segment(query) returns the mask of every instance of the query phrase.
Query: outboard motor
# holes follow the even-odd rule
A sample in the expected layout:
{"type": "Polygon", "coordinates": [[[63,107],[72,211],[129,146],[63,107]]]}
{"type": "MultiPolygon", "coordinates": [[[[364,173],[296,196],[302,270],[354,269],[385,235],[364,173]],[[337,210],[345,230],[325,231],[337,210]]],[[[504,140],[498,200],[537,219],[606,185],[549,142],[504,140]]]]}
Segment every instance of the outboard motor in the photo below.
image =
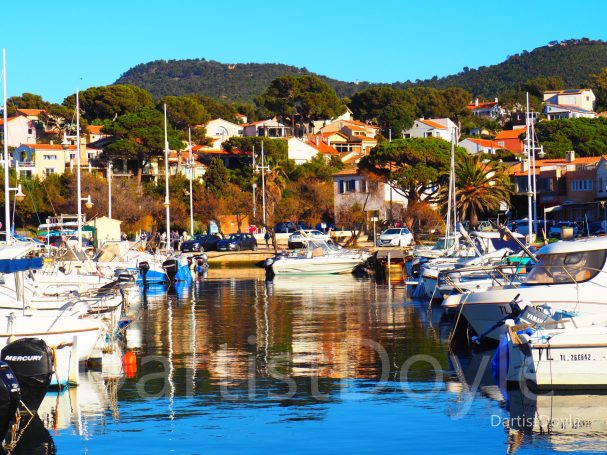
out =
{"type": "Polygon", "coordinates": [[[161,264],[167,276],[169,283],[174,283],[179,267],[179,263],[177,259],[172,258],[166,260],[161,264]]]}
{"type": "Polygon", "coordinates": [[[8,364],[15,375],[19,384],[21,393],[21,400],[28,409],[33,412],[37,410],[48,390],[53,372],[53,361],[50,349],[42,339],[34,338],[23,338],[12,342],[4,347],[0,352],[0,359],[8,364]]]}
{"type": "Polygon", "coordinates": [[[209,267],[208,262],[208,258],[206,254],[202,254],[200,255],[194,256],[194,260],[195,272],[198,274],[204,274],[207,270],[209,267]]]}
{"type": "Polygon", "coordinates": [[[15,375],[6,362],[0,362],[0,438],[4,439],[5,436],[14,418],[20,402],[21,397],[19,384],[15,375]]]}
{"type": "Polygon", "coordinates": [[[150,265],[147,261],[143,261],[138,264],[138,269],[141,275],[143,284],[145,286],[147,286],[147,274],[150,269],[150,265]]]}

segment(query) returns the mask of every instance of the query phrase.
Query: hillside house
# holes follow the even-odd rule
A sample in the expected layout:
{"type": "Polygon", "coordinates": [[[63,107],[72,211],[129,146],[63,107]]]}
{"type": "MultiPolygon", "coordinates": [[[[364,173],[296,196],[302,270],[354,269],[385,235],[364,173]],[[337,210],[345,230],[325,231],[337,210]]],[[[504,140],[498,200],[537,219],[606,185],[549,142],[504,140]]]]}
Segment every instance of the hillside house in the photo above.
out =
{"type": "MultiPolygon", "coordinates": [[[[17,147],[23,144],[27,144],[36,143],[37,139],[37,133],[36,129],[37,125],[37,121],[31,119],[24,115],[16,115],[7,119],[7,134],[8,136],[7,143],[9,147],[17,147]]],[[[0,118],[0,137],[2,137],[4,133],[3,131],[4,119],[0,118]]]]}
{"type": "Polygon", "coordinates": [[[460,141],[458,145],[466,149],[468,153],[473,155],[481,153],[495,154],[497,150],[504,148],[501,144],[496,141],[492,140],[472,138],[466,138],[460,141]]]}
{"type": "Polygon", "coordinates": [[[268,119],[241,125],[242,129],[242,135],[250,137],[263,136],[273,138],[286,138],[292,136],[292,128],[276,120],[268,119]]]}
{"type": "Polygon", "coordinates": [[[405,197],[393,190],[390,192],[390,186],[378,180],[371,179],[359,173],[356,166],[352,165],[333,175],[334,195],[334,211],[337,224],[343,223],[344,214],[357,203],[367,214],[367,221],[372,215],[377,216],[381,219],[388,219],[390,216],[390,208],[391,202],[393,211],[407,205],[407,201],[405,197]]]}
{"type": "Polygon", "coordinates": [[[402,134],[404,138],[423,138],[434,137],[443,139],[450,142],[459,136],[459,130],[457,125],[448,118],[427,119],[421,118],[416,120],[411,128],[403,130],[402,134]]]}
{"type": "Polygon", "coordinates": [[[475,116],[497,120],[501,119],[505,115],[505,110],[499,105],[498,98],[495,98],[493,102],[479,102],[479,98],[475,98],[474,102],[465,107],[475,116]]]}
{"type": "Polygon", "coordinates": [[[239,125],[223,119],[219,118],[210,121],[205,125],[206,131],[206,135],[214,141],[213,146],[215,148],[220,148],[222,143],[228,140],[229,138],[243,135],[243,125],[239,125]]]}
{"type": "Polygon", "coordinates": [[[508,150],[516,154],[522,153],[524,148],[524,144],[520,136],[526,133],[526,128],[516,128],[518,129],[500,131],[496,136],[494,140],[500,148],[508,150]]]}

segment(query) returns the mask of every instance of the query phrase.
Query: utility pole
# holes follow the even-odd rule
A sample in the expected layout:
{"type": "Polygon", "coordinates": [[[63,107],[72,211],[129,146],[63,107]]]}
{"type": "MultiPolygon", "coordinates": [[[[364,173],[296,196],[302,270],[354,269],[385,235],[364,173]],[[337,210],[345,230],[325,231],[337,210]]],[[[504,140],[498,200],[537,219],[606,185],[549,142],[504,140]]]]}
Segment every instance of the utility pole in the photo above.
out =
{"type": "Polygon", "coordinates": [[[108,190],[108,216],[111,220],[112,216],[112,165],[111,161],[108,161],[107,168],[108,190]]]}
{"type": "Polygon", "coordinates": [[[191,130],[192,129],[188,128],[188,134],[189,156],[189,191],[190,213],[190,231],[192,238],[194,235],[194,223],[193,200],[193,175],[194,167],[192,151],[191,136],[191,130]]]}

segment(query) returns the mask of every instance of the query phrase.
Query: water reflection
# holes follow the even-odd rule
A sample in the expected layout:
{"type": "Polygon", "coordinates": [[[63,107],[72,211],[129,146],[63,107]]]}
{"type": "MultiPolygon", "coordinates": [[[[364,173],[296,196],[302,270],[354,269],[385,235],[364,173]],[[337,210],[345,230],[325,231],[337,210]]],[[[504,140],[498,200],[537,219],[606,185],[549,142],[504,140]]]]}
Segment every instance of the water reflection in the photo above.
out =
{"type": "MultiPolygon", "coordinates": [[[[132,378],[90,372],[79,387],[46,399],[40,416],[55,434],[57,447],[90,448],[113,447],[128,438],[137,447],[154,451],[202,452],[247,451],[251,436],[268,451],[284,451],[287,440],[293,453],[355,451],[379,452],[408,447],[416,451],[459,451],[474,445],[484,452],[502,453],[509,450],[572,450],[563,440],[556,444],[554,427],[547,442],[545,427],[515,428],[509,422],[511,416],[536,412],[546,405],[543,397],[529,404],[510,394],[506,399],[494,384],[488,366],[492,352],[450,353],[445,342],[449,331],[439,307],[407,300],[404,284],[382,284],[350,276],[278,277],[267,283],[263,269],[209,269],[207,276],[196,279],[190,287],[176,289],[152,288],[140,303],[140,317],[126,332],[125,349],[134,352],[139,362],[132,378]],[[438,429],[450,437],[427,439],[438,429]],[[495,415],[501,424],[491,425],[495,415]]],[[[597,422],[591,431],[593,440],[601,439],[603,433],[597,422]]],[[[582,406],[574,412],[598,412],[595,408],[582,406]]],[[[578,402],[594,403],[598,399],[580,397],[578,402]]],[[[581,435],[567,434],[571,444],[581,435]]]]}

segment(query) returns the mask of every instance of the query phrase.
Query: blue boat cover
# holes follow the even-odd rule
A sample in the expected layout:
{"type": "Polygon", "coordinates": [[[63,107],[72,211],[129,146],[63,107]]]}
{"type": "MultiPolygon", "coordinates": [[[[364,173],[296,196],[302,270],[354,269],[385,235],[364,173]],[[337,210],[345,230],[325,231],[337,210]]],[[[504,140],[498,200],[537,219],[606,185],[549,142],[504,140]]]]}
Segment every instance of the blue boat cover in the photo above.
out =
{"type": "Polygon", "coordinates": [[[0,259],[0,273],[12,273],[34,269],[42,269],[43,259],[41,258],[30,258],[26,259],[0,259]]]}

